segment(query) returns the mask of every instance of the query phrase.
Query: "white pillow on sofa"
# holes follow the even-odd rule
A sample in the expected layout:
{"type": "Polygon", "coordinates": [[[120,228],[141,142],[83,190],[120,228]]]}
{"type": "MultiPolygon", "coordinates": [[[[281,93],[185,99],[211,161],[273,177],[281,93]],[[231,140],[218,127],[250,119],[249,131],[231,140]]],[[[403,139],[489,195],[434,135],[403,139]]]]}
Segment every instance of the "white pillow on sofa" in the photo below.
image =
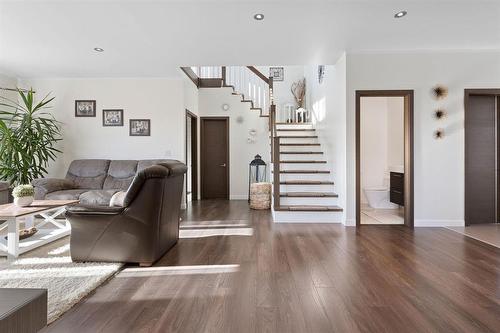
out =
{"type": "Polygon", "coordinates": [[[111,197],[109,205],[111,207],[123,207],[124,205],[124,200],[127,192],[125,191],[121,191],[117,192],[111,197]]]}

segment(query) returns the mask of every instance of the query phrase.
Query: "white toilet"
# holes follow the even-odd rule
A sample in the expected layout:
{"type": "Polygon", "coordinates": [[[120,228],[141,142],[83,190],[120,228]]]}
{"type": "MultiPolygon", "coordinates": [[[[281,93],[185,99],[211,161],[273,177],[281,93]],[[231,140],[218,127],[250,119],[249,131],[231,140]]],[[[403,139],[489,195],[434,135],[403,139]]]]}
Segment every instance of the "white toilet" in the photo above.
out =
{"type": "Polygon", "coordinates": [[[390,202],[389,193],[389,188],[385,186],[380,186],[378,187],[365,187],[364,192],[370,206],[371,207],[377,209],[397,209],[399,206],[390,202]]]}

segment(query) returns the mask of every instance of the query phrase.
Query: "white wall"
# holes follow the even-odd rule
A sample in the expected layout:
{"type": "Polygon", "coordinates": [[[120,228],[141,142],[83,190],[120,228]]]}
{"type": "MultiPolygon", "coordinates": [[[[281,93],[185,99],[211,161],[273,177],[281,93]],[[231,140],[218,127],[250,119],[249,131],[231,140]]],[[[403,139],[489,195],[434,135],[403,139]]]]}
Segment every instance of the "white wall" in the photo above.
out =
{"type": "MultiPolygon", "coordinates": [[[[378,187],[384,185],[384,179],[387,169],[387,160],[388,152],[387,139],[388,135],[387,106],[387,98],[368,97],[361,100],[361,115],[360,119],[361,137],[361,188],[370,187],[378,187]]],[[[363,204],[367,202],[363,190],[361,198],[363,204]]]]}
{"type": "Polygon", "coordinates": [[[259,66],[256,68],[264,74],[264,75],[269,76],[269,67],[284,67],[284,81],[273,81],[273,95],[276,106],[277,117],[277,121],[281,122],[286,120],[285,115],[283,112],[284,108],[284,105],[289,104],[296,105],[296,103],[292,93],[291,92],[291,87],[293,83],[299,81],[305,77],[305,70],[304,66],[284,66],[278,65],[274,66],[259,66]]]}
{"type": "Polygon", "coordinates": [[[355,90],[396,89],[413,89],[415,93],[414,138],[414,158],[415,226],[464,225],[464,130],[463,126],[464,116],[463,97],[465,88],[500,88],[500,52],[486,51],[483,52],[424,52],[409,54],[404,53],[394,54],[350,54],[347,60],[347,185],[347,222],[352,226],[355,222],[355,90]],[[449,88],[449,97],[439,103],[432,98],[430,89],[437,84],[443,84],[449,88]],[[433,111],[438,107],[444,107],[449,115],[447,119],[438,121],[433,118],[433,111]],[[440,126],[446,130],[446,137],[442,140],[434,140],[433,131],[440,126]]]}
{"type": "Polygon", "coordinates": [[[232,89],[228,88],[216,89],[212,88],[199,89],[199,113],[200,117],[213,116],[225,116],[230,118],[229,130],[230,132],[229,142],[230,148],[230,199],[235,200],[248,199],[248,174],[249,164],[256,154],[260,154],[262,158],[268,165],[269,171],[270,149],[270,144],[268,128],[268,118],[259,117],[259,112],[254,110],[250,110],[249,103],[242,103],[240,96],[231,95],[232,89]],[[254,129],[258,132],[253,138],[256,142],[248,144],[247,139],[252,136],[248,134],[250,129],[254,129]],[[221,106],[226,103],[230,106],[229,111],[223,111],[221,106]],[[235,120],[239,117],[243,117],[243,122],[239,123],[235,120]]]}
{"type": "Polygon", "coordinates": [[[169,158],[185,161],[185,108],[189,105],[193,112],[197,112],[195,93],[191,90],[190,97],[184,96],[185,82],[181,79],[146,79],[124,78],[122,79],[44,79],[22,80],[19,85],[26,87],[32,86],[37,92],[37,96],[43,96],[50,92],[55,98],[52,111],[56,119],[62,122],[63,141],[61,143],[62,154],[49,170],[49,176],[61,177],[65,175],[68,165],[72,160],[82,158],[128,159],[169,158]],[[109,108],[124,108],[124,127],[102,127],[102,110],[109,108]],[[129,122],[130,118],[140,118],[151,119],[151,137],[129,137],[129,122]],[[74,114],[74,104],[76,99],[87,99],[96,100],[97,111],[96,117],[86,118],[76,118],[74,114]]]}
{"type": "Polygon", "coordinates": [[[321,85],[318,81],[318,65],[305,66],[305,72],[307,88],[307,107],[311,112],[312,121],[316,130],[323,151],[334,182],[335,182],[334,190],[339,196],[338,202],[340,206],[344,208],[344,215],[341,222],[345,223],[346,188],[346,94],[346,58],[345,53],[334,66],[326,66],[324,79],[321,85]]]}
{"type": "MultiPolygon", "coordinates": [[[[0,74],[0,87],[3,88],[10,88],[14,89],[17,88],[17,79],[7,76],[0,74]]],[[[0,96],[12,100],[17,100],[17,92],[8,91],[4,90],[0,90],[0,96]]]]}
{"type": "Polygon", "coordinates": [[[404,97],[386,97],[387,103],[387,167],[395,167],[404,166],[404,97]]]}

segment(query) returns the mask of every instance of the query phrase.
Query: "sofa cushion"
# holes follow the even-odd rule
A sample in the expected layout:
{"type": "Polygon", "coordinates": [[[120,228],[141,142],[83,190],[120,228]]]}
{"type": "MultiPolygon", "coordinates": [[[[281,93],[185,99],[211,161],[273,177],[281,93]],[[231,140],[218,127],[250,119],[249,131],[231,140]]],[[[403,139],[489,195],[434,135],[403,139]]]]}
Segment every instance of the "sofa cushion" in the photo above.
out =
{"type": "Polygon", "coordinates": [[[52,192],[47,194],[44,199],[49,200],[75,200],[79,199],[80,195],[83,193],[88,191],[90,189],[75,189],[71,190],[63,190],[52,192]]]}
{"type": "Polygon", "coordinates": [[[138,162],[137,171],[138,172],[144,169],[157,164],[167,162],[172,160],[162,159],[152,159],[150,160],[141,160],[138,162]]]}
{"type": "Polygon", "coordinates": [[[81,204],[86,205],[109,206],[111,198],[115,193],[121,191],[118,189],[114,189],[112,190],[91,190],[81,194],[79,198],[81,204]]]}
{"type": "Polygon", "coordinates": [[[71,164],[66,175],[66,179],[72,180],[79,188],[92,189],[102,189],[103,184],[107,174],[110,162],[109,160],[89,159],[84,160],[74,160],[71,164]]]}
{"type": "Polygon", "coordinates": [[[117,189],[126,190],[129,186],[135,176],[138,162],[133,160],[111,160],[108,171],[107,176],[104,182],[103,189],[117,189]]]}

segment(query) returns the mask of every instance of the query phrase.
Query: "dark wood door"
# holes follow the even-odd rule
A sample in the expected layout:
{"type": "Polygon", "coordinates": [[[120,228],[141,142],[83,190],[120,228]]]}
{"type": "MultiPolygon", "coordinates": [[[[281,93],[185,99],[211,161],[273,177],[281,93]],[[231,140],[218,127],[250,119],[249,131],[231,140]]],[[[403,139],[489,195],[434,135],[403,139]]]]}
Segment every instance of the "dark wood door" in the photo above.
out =
{"type": "Polygon", "coordinates": [[[465,129],[465,221],[466,225],[476,224],[493,223],[497,222],[497,134],[497,117],[496,96],[490,96],[472,95],[467,98],[466,104],[465,129]]]}
{"type": "Polygon", "coordinates": [[[229,199],[229,118],[201,118],[201,185],[202,199],[229,199]]]}

